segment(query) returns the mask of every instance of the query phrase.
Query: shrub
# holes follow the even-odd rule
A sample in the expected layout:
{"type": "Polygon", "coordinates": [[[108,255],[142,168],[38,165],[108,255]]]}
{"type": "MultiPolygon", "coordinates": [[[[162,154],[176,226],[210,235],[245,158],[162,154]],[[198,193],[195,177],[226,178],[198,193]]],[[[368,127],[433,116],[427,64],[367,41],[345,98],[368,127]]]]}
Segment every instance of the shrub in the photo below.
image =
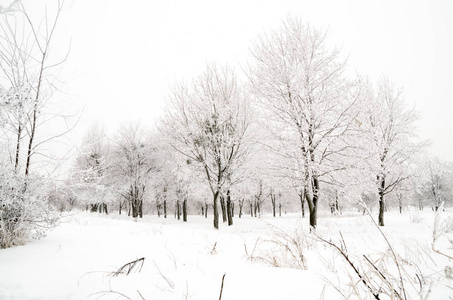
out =
{"type": "Polygon", "coordinates": [[[56,224],[58,219],[53,209],[48,203],[48,197],[47,193],[48,189],[48,185],[42,177],[32,176],[22,177],[10,171],[5,170],[0,172],[0,248],[7,248],[12,246],[24,244],[31,238],[39,238],[44,237],[48,229],[53,228],[56,224]]]}

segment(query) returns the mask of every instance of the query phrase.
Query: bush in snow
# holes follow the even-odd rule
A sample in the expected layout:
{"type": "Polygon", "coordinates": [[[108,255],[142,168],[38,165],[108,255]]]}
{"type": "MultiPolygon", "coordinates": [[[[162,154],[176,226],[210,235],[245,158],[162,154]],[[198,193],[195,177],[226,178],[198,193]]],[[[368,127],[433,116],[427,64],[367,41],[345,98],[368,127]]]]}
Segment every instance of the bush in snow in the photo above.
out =
{"type": "Polygon", "coordinates": [[[48,204],[47,185],[44,179],[40,177],[28,176],[26,177],[20,176],[11,171],[3,170],[0,174],[0,248],[5,248],[26,243],[31,238],[39,238],[45,236],[47,230],[54,227],[58,219],[52,208],[48,204]]]}

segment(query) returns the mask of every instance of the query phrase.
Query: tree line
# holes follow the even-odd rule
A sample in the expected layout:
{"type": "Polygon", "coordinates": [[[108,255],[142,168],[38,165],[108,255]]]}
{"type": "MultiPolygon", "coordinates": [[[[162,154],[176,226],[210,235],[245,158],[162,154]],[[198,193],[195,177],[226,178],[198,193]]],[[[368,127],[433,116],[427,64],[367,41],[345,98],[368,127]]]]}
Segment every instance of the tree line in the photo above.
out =
{"type": "Polygon", "coordinates": [[[261,216],[269,203],[274,216],[294,207],[289,199],[296,196],[303,216],[308,212],[310,228],[316,228],[319,203],[328,205],[332,213],[339,213],[346,203],[379,204],[378,223],[383,226],[388,199],[393,199],[402,211],[403,199],[413,198],[422,210],[429,198],[434,211],[445,201],[451,201],[452,168],[450,163],[425,157],[425,144],[417,139],[415,123],[420,116],[405,100],[403,90],[384,76],[375,83],[363,75],[350,75],[347,63],[338,49],[329,45],[327,32],[316,28],[296,17],[286,17],[280,27],[263,32],[252,43],[248,62],[239,72],[230,66],[211,62],[189,82],[175,82],[165,100],[166,106],[155,129],[149,131],[138,123],[125,125],[112,135],[107,135],[101,126],[94,125],[85,135],[66,182],[59,181],[33,163],[35,157],[46,155],[41,146],[71,129],[70,125],[54,136],[46,136],[40,128],[56,116],[65,119],[63,115],[52,111],[51,98],[57,90],[60,69],[67,56],[58,57],[52,47],[63,7],[62,1],[42,21],[30,15],[20,1],[14,1],[10,7],[1,11],[0,70],[1,74],[0,91],[1,164],[0,173],[0,248],[24,243],[30,236],[39,237],[58,222],[55,207],[62,210],[77,206],[93,212],[109,213],[114,210],[138,219],[151,210],[165,218],[169,213],[186,222],[189,209],[208,217],[208,210],[212,210],[214,228],[219,228],[220,219],[231,226],[235,212],[241,217],[247,209],[251,216],[261,216]]]}
{"type": "MultiPolygon", "coordinates": [[[[176,201],[176,211],[187,206],[187,199],[200,202],[205,215],[209,202],[213,209],[213,226],[218,229],[220,214],[225,222],[232,223],[229,216],[235,202],[242,212],[245,198],[249,199],[251,212],[259,213],[264,199],[271,199],[273,215],[282,204],[276,202],[276,197],[291,190],[299,196],[303,216],[308,205],[309,224],[314,229],[317,225],[317,213],[320,201],[328,202],[332,213],[340,211],[339,202],[359,202],[366,206],[371,200],[378,203],[378,224],[384,227],[384,213],[387,208],[386,199],[392,197],[397,199],[401,211],[403,197],[420,198],[435,197],[434,209],[450,197],[439,197],[440,186],[444,195],[450,195],[447,185],[434,183],[441,175],[428,174],[420,166],[420,161],[435,161],[421,158],[425,155],[425,143],[418,140],[415,124],[420,115],[404,99],[403,90],[384,76],[375,84],[363,75],[348,76],[348,67],[339,50],[328,45],[327,33],[291,16],[282,21],[280,28],[265,32],[254,41],[247,67],[239,74],[231,66],[208,63],[203,71],[189,83],[175,83],[166,99],[166,107],[154,133],[146,135],[152,138],[147,142],[128,143],[129,150],[120,151],[120,141],[116,141],[116,158],[105,164],[117,169],[108,173],[129,178],[123,181],[122,199],[142,199],[141,194],[147,189],[154,190],[158,215],[163,201],[165,208],[170,194],[176,201]],[[138,157],[139,149],[145,151],[142,157],[146,162],[141,163],[138,157]],[[132,164],[121,168],[121,161],[132,164]],[[135,167],[143,167],[143,171],[135,172],[135,167]],[[123,160],[117,161],[121,151],[123,160]],[[136,187],[137,180],[145,180],[136,187]]],[[[442,176],[444,182],[452,180],[451,172],[447,168],[442,176]]],[[[128,205],[134,212],[135,200],[127,200],[128,205]]],[[[121,133],[123,141],[129,140],[121,133]]]]}

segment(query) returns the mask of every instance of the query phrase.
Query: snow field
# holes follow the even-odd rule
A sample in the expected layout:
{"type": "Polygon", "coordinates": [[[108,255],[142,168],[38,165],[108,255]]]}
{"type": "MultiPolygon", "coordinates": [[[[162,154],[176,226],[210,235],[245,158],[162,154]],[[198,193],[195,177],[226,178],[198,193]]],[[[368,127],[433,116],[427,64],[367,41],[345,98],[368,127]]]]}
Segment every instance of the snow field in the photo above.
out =
{"type": "MultiPolygon", "coordinates": [[[[211,217],[189,216],[189,222],[176,221],[171,215],[168,219],[147,216],[135,222],[129,218],[112,215],[100,216],[83,212],[64,217],[61,224],[45,238],[23,246],[0,250],[0,299],[146,299],[219,299],[222,277],[225,273],[222,299],[341,299],[341,295],[334,288],[338,287],[347,294],[351,290],[350,279],[357,280],[343,258],[327,244],[321,242],[308,232],[307,220],[291,214],[276,219],[266,215],[261,220],[247,216],[241,219],[235,218],[234,226],[229,227],[222,223],[219,231],[213,230],[211,217]],[[112,275],[122,266],[142,257],[146,258],[143,265],[137,264],[128,275],[124,274],[112,275]],[[288,268],[299,263],[286,249],[291,249],[296,257],[300,250],[307,269],[288,268]],[[278,269],[271,264],[283,266],[278,269]]],[[[413,223],[411,213],[400,215],[392,212],[387,214],[385,227],[381,228],[401,260],[407,262],[406,269],[418,268],[427,276],[439,276],[438,283],[434,287],[429,299],[447,299],[453,292],[447,285],[453,283],[442,275],[446,265],[451,264],[446,258],[432,252],[431,246],[434,218],[434,212],[426,211],[419,213],[418,223],[413,223]]],[[[385,240],[367,216],[352,216],[319,218],[317,234],[325,239],[339,244],[341,232],[351,258],[359,267],[362,254],[395,272],[385,240]]],[[[453,252],[447,238],[442,238],[437,245],[449,253],[453,252]]],[[[408,282],[408,290],[417,290],[418,282],[408,282]]],[[[452,216],[452,212],[446,212],[444,216],[452,216]]],[[[409,299],[418,298],[411,294],[409,299]]]]}

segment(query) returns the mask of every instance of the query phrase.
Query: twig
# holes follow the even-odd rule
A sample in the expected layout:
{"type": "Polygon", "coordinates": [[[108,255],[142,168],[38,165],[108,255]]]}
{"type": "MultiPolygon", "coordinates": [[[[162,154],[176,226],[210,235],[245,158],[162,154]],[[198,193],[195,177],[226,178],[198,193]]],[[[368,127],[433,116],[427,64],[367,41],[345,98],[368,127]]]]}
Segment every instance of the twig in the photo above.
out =
{"type": "Polygon", "coordinates": [[[99,299],[107,295],[108,294],[117,294],[117,295],[129,300],[133,300],[131,298],[123,294],[123,293],[111,290],[107,291],[101,291],[93,293],[88,296],[89,297],[100,294],[96,299],[99,299]]]}
{"type": "Polygon", "coordinates": [[[395,253],[392,246],[391,245],[386,236],[376,222],[372,216],[371,213],[365,203],[361,200],[362,205],[365,209],[367,213],[370,217],[372,221],[375,226],[379,231],[385,240],[392,254],[393,259],[397,268],[399,274],[399,278],[401,283],[401,289],[403,293],[404,299],[407,300],[406,291],[405,292],[404,282],[402,277],[401,268],[395,253]]]}
{"type": "Polygon", "coordinates": [[[216,241],[210,253],[211,254],[215,254],[216,252],[216,247],[217,243],[216,241]]]}
{"type": "Polygon", "coordinates": [[[155,261],[153,261],[153,262],[159,273],[164,279],[170,287],[172,289],[174,289],[175,286],[173,282],[163,274],[157,265],[155,261]]]}
{"type": "Polygon", "coordinates": [[[390,289],[393,289],[393,292],[397,295],[399,299],[402,299],[401,295],[398,293],[396,289],[392,288],[392,284],[388,281],[384,274],[376,267],[374,263],[370,261],[366,255],[363,255],[363,256],[368,263],[373,267],[389,286],[390,289]]]}
{"type": "Polygon", "coordinates": [[[145,299],[142,295],[138,289],[137,292],[141,298],[141,299],[145,300],[145,299]]]}
{"type": "Polygon", "coordinates": [[[143,256],[142,258],[135,260],[131,262],[127,263],[120,268],[115,272],[111,275],[114,276],[119,276],[117,275],[126,273],[126,275],[129,275],[131,271],[135,268],[135,266],[141,263],[138,272],[141,272],[142,267],[144,263],[145,258],[143,256]],[[127,272],[125,272],[126,270],[127,268],[127,272]]]}
{"type": "Polygon", "coordinates": [[[226,273],[224,273],[224,275],[222,277],[221,286],[219,300],[221,300],[222,296],[223,288],[224,284],[224,280],[226,273]]]}
{"type": "Polygon", "coordinates": [[[322,238],[317,235],[316,235],[320,240],[333,247],[340,253],[352,268],[359,278],[364,285],[365,285],[376,300],[380,300],[379,294],[374,292],[373,289],[368,283],[353,263],[349,258],[349,256],[339,247],[335,244],[322,238]]]}

